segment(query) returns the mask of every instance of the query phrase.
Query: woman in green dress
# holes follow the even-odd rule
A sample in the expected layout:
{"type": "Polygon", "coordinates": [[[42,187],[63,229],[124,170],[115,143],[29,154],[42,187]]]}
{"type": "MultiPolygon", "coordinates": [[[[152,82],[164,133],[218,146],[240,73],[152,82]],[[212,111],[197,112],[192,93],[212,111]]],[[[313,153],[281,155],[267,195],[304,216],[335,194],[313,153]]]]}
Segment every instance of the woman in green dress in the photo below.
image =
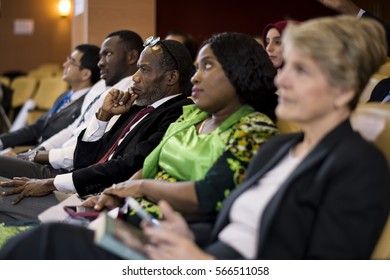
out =
{"type": "Polygon", "coordinates": [[[197,58],[196,65],[197,70],[191,80],[193,84],[192,95],[195,104],[184,107],[182,117],[170,126],[160,144],[146,159],[142,169],[128,180],[105,190],[99,198],[94,197],[84,203],[97,209],[116,206],[113,197],[125,198],[129,196],[140,199],[145,209],[159,216],[159,212],[155,203],[162,199],[166,200],[179,212],[189,215],[215,215],[220,208],[224,199],[243,179],[247,165],[262,143],[266,142],[277,130],[272,119],[277,99],[273,82],[275,75],[275,70],[266,53],[251,36],[235,33],[225,33],[216,35],[204,42],[197,58]]]}

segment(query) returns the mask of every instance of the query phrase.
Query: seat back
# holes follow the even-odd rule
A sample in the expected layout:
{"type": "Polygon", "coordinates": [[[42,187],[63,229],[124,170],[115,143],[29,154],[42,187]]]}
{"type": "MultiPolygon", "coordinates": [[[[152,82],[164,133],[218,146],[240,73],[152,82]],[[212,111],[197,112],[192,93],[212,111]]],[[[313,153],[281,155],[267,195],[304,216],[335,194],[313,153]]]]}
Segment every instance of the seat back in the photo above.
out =
{"type": "Polygon", "coordinates": [[[53,77],[54,75],[54,74],[53,70],[48,68],[49,69],[43,68],[40,68],[32,70],[27,73],[27,76],[30,76],[36,78],[39,82],[43,79],[49,77],[53,77]]]}
{"type": "Polygon", "coordinates": [[[375,248],[372,254],[371,259],[382,260],[386,259],[390,259],[390,214],[383,230],[382,231],[381,236],[377,243],[375,248]]]}
{"type": "Polygon", "coordinates": [[[37,81],[35,78],[27,76],[21,76],[14,78],[11,84],[11,89],[13,89],[12,104],[12,108],[14,108],[23,105],[25,101],[33,96],[35,92],[37,85],[37,81]]]}
{"type": "MultiPolygon", "coordinates": [[[[390,103],[372,103],[360,103],[352,116],[351,121],[353,128],[357,131],[359,131],[364,138],[372,142],[382,151],[386,158],[390,168],[390,103]]],[[[390,215],[389,217],[371,257],[373,259],[390,259],[390,215]]]]}
{"type": "Polygon", "coordinates": [[[11,83],[11,79],[9,77],[5,76],[0,76],[0,83],[8,87],[9,87],[11,83]]]}
{"type": "Polygon", "coordinates": [[[360,132],[361,135],[367,140],[374,143],[384,154],[390,166],[390,104],[388,103],[370,102],[372,103],[359,103],[355,111],[352,115],[351,120],[352,125],[355,130],[360,132]]]}
{"type": "Polygon", "coordinates": [[[383,64],[377,72],[379,74],[386,75],[384,76],[390,77],[390,61],[387,61],[387,62],[383,64]]]}
{"type": "Polygon", "coordinates": [[[62,68],[61,64],[57,63],[46,62],[48,63],[43,63],[36,68],[39,69],[50,69],[54,71],[57,71],[58,69],[62,69],[62,68]]]}
{"type": "Polygon", "coordinates": [[[43,78],[40,82],[36,93],[33,98],[35,102],[38,109],[46,111],[50,109],[53,105],[54,101],[58,98],[59,95],[69,89],[69,85],[63,80],[59,77],[49,77],[47,78],[43,78]]]}

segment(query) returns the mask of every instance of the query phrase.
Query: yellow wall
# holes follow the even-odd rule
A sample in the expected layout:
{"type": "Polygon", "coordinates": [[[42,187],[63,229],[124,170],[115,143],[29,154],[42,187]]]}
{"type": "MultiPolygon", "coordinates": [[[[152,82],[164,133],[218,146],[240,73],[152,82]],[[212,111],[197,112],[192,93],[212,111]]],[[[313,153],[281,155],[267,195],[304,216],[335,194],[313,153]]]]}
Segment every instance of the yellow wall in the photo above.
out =
{"type": "Polygon", "coordinates": [[[85,0],[85,12],[74,17],[72,29],[72,46],[85,42],[88,42],[100,45],[104,39],[109,33],[122,29],[129,29],[136,32],[144,39],[155,34],[156,24],[156,18],[155,14],[156,8],[155,0],[109,0],[85,0]]]}
{"type": "Polygon", "coordinates": [[[43,63],[49,62],[62,63],[71,50],[70,35],[70,18],[61,18],[57,12],[57,0],[1,0],[1,6],[0,29],[0,72],[11,70],[17,70],[28,71],[38,66],[43,63]],[[34,31],[32,35],[14,35],[14,22],[18,19],[30,19],[34,21],[34,31]]]}
{"type": "MultiPolygon", "coordinates": [[[[272,16],[272,21],[283,18],[293,12],[302,12],[311,16],[316,16],[314,9],[322,8],[323,13],[332,12],[315,1],[299,0],[291,2],[280,0],[270,2],[246,0],[241,2],[240,6],[257,13],[259,18],[251,17],[247,20],[244,12],[244,20],[237,20],[238,16],[232,17],[226,15],[225,0],[181,1],[155,0],[85,0],[85,12],[73,18],[60,18],[57,12],[57,5],[59,0],[1,0],[0,33],[0,73],[10,70],[17,70],[28,71],[43,63],[52,62],[61,64],[74,46],[81,43],[92,43],[100,45],[108,33],[121,29],[131,29],[140,34],[144,39],[151,35],[165,36],[166,32],[171,29],[176,29],[188,31],[197,37],[200,43],[212,33],[224,31],[231,31],[237,27],[239,32],[248,32],[248,25],[255,25],[256,34],[260,33],[264,23],[268,23],[272,16]],[[34,33],[30,36],[22,36],[13,34],[13,26],[15,19],[33,19],[35,26],[34,33]],[[290,2],[298,8],[300,3],[306,2],[306,8],[311,4],[311,12],[297,8],[290,8],[282,13],[280,9],[273,8],[283,2],[282,8],[290,2]],[[234,28],[224,28],[217,24],[233,22],[234,28]],[[206,13],[208,10],[217,11],[207,17],[206,13]]],[[[354,0],[358,5],[390,23],[390,0],[354,0]]]]}
{"type": "Polygon", "coordinates": [[[144,39],[155,34],[156,27],[155,4],[156,0],[85,0],[85,9],[83,13],[75,17],[62,18],[58,15],[57,8],[58,0],[1,0],[0,35],[0,73],[11,70],[20,70],[26,72],[44,63],[51,62],[62,64],[75,45],[82,43],[91,43],[100,46],[105,37],[111,32],[122,29],[130,29],[141,35],[144,39]],[[32,19],[34,23],[34,31],[32,35],[16,35],[12,32],[15,19],[32,19]]]}

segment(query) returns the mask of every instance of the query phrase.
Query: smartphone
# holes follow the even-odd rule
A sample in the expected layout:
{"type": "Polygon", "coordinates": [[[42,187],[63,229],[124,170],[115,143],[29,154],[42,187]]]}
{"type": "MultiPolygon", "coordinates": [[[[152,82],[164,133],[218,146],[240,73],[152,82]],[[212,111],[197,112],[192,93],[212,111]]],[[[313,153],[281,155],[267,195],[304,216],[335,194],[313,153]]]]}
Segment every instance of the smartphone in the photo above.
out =
{"type": "Polygon", "coordinates": [[[158,220],[154,218],[151,214],[145,211],[139,203],[135,199],[131,197],[127,197],[126,200],[126,202],[130,207],[131,208],[136,211],[136,213],[141,219],[145,221],[150,225],[154,227],[159,227],[160,225],[158,220]]]}
{"type": "Polygon", "coordinates": [[[77,218],[84,218],[90,220],[92,220],[96,218],[100,215],[101,212],[100,211],[96,211],[95,209],[91,207],[79,206],[64,206],[64,210],[71,216],[77,218]]]}

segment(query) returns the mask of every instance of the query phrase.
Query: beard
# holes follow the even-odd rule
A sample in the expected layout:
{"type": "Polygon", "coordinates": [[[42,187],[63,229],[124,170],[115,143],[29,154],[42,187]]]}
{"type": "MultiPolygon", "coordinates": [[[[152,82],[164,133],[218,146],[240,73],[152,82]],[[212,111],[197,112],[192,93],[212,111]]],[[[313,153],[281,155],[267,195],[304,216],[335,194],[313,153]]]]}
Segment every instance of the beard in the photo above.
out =
{"type": "Polygon", "coordinates": [[[166,93],[164,92],[159,88],[154,88],[146,92],[145,92],[136,99],[136,101],[137,105],[142,106],[146,106],[150,105],[159,100],[165,97],[166,97],[166,93]]]}

